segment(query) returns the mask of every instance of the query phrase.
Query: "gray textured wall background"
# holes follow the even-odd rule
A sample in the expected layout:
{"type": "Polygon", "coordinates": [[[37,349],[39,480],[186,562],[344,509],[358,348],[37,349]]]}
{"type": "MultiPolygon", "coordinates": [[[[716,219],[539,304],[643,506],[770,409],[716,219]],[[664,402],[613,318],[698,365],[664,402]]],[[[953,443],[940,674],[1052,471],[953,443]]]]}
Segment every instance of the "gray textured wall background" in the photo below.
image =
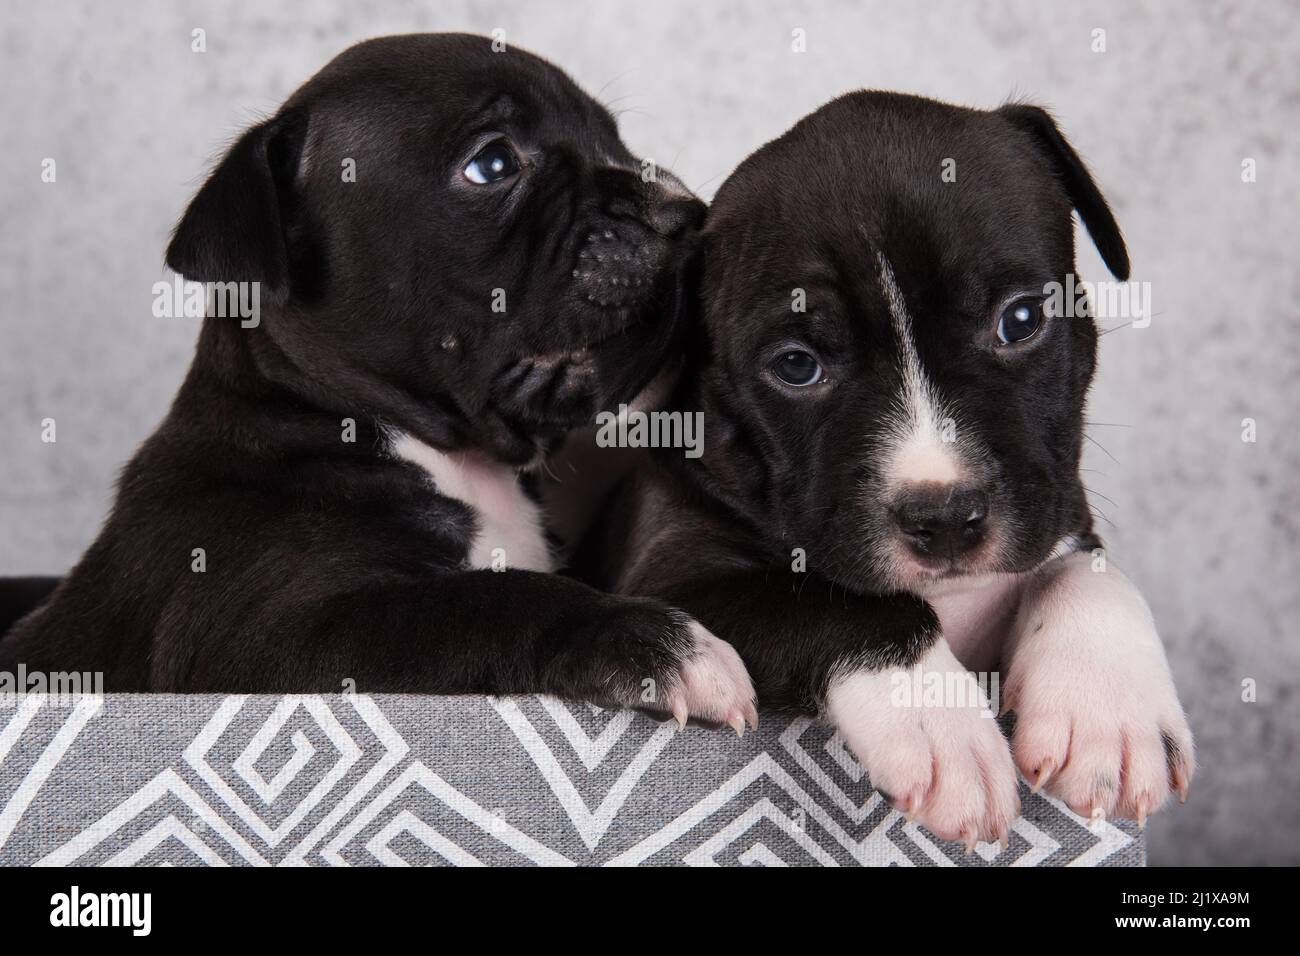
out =
{"type": "MultiPolygon", "coordinates": [[[[1294,417],[1300,404],[1300,225],[1297,172],[1300,155],[1300,10],[1296,3],[847,2],[744,5],[666,0],[654,2],[264,3],[72,2],[6,3],[0,19],[4,86],[0,103],[0,573],[64,571],[92,538],[107,506],[116,469],[159,419],[187,366],[195,333],[191,320],[154,319],[149,308],[167,232],[218,150],[343,47],[364,37],[396,31],[505,28],[511,41],[554,59],[623,113],[620,123],[633,150],[670,163],[706,198],[742,157],[835,94],[861,86],[907,90],[989,108],[1014,93],[1052,107],[1092,166],[1126,230],[1138,279],[1151,281],[1157,315],[1147,329],[1124,328],[1105,337],[1090,416],[1096,423],[1086,465],[1114,559],[1143,586],[1156,612],[1198,739],[1201,769],[1189,803],[1152,821],[1154,862],[1300,862],[1300,760],[1294,736],[1300,723],[1300,561],[1300,450],[1294,417]],[[208,53],[190,52],[192,28],[207,29],[208,53]],[[41,443],[40,421],[57,419],[58,443],[41,443]],[[43,158],[57,159],[57,184],[40,182],[43,158]],[[1091,30],[1107,29],[1107,53],[1090,52],[1091,30]],[[794,27],[807,29],[807,53],[789,50],[794,27]],[[1257,183],[1239,180],[1245,156],[1258,162],[1257,183]],[[1258,703],[1241,701],[1244,678],[1258,681],[1258,703]],[[1240,440],[1245,416],[1258,422],[1258,442],[1240,440]]],[[[1101,261],[1081,236],[1081,273],[1105,279],[1101,261]]]]}

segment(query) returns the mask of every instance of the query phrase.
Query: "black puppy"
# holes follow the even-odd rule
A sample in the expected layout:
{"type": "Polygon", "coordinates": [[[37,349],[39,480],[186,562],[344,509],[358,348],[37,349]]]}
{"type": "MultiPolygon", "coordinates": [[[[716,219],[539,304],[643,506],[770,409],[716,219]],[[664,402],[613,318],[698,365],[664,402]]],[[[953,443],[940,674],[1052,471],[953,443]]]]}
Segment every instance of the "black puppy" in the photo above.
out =
{"type": "Polygon", "coordinates": [[[704,210],[670,173],[648,176],[621,142],[610,114],[553,65],[519,50],[495,52],[487,39],[463,35],[412,35],[371,40],[345,51],[294,94],[274,116],[243,134],[193,199],[167,250],[167,264],[191,281],[251,283],[263,306],[255,322],[206,318],[191,371],[166,419],[125,469],[112,515],[100,536],[57,591],[0,642],[0,669],[103,671],[108,691],[301,691],[542,692],[701,716],[737,726],[752,713],[752,689],[734,652],[684,615],[654,600],[612,597],[555,574],[528,472],[568,431],[633,395],[658,370],[675,339],[679,263],[704,210]]]}
{"type": "Polygon", "coordinates": [[[1018,104],[987,113],[904,95],[871,92],[836,99],[748,158],[720,189],[706,222],[699,336],[669,408],[704,412],[705,450],[699,462],[666,451],[613,506],[603,548],[607,587],[680,605],[739,649],[762,702],[830,718],[865,765],[875,786],[941,837],[974,841],[1004,837],[1019,805],[1015,766],[969,665],[1009,669],[1004,705],[1017,710],[1015,761],[1035,785],[1046,784],[1082,814],[1146,816],[1192,776],[1191,740],[1149,612],[1140,596],[1098,549],[1079,472],[1085,397],[1094,370],[1097,330],[1090,316],[1051,315],[1049,289],[1074,271],[1072,210],[1077,210],[1115,276],[1127,279],[1129,264],[1120,230],[1083,164],[1043,110],[1018,104]]]}

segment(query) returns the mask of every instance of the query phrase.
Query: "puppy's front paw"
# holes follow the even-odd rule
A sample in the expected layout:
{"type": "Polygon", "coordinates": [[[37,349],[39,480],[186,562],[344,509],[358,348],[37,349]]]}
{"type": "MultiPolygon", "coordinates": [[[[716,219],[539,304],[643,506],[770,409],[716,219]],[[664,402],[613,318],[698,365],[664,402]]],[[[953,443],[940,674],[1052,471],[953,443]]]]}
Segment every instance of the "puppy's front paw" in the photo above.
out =
{"type": "Polygon", "coordinates": [[[976,680],[954,656],[942,638],[912,669],[887,671],[859,671],[834,681],[827,694],[827,714],[867,771],[871,782],[895,807],[943,839],[964,841],[969,852],[977,842],[1004,841],[1019,811],[1018,783],[1008,746],[976,680]],[[937,700],[915,689],[936,685],[944,689],[937,700]]]}
{"type": "Polygon", "coordinates": [[[620,598],[611,615],[602,620],[596,641],[575,645],[583,667],[602,675],[617,705],[651,710],[672,715],[683,728],[690,718],[731,727],[742,735],[746,724],[757,728],[756,696],[749,674],[736,650],[686,614],[649,599],[620,598]]]}
{"type": "Polygon", "coordinates": [[[735,649],[728,643],[718,638],[696,621],[683,616],[692,643],[691,649],[677,669],[676,679],[670,682],[664,693],[666,705],[680,726],[684,727],[689,716],[729,725],[742,737],[746,723],[757,729],[756,695],[746,668],[735,649]]]}
{"type": "Polygon", "coordinates": [[[1080,815],[1097,820],[1111,815],[1132,818],[1141,824],[1175,792],[1185,799],[1195,769],[1192,736],[1177,696],[1151,614],[1135,588],[1116,571],[1093,571],[1076,562],[1074,568],[1027,594],[1016,623],[1016,643],[1004,692],[1004,708],[1018,714],[1012,742],[1016,764],[1035,789],[1042,786],[1080,815]]]}

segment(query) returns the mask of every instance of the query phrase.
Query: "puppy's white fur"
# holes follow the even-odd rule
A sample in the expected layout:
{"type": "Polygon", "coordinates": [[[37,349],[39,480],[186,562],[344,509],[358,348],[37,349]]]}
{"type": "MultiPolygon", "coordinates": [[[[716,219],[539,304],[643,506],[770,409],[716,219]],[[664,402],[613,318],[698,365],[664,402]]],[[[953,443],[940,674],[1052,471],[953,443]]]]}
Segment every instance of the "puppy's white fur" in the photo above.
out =
{"type": "Polygon", "coordinates": [[[1080,814],[1094,817],[1116,813],[1141,820],[1160,806],[1174,789],[1185,790],[1194,770],[1192,738],[1150,610],[1136,587],[1118,569],[1089,553],[1076,553],[1050,560],[1028,578],[1004,655],[1008,673],[1004,688],[1004,706],[1018,713],[1013,745],[1016,762],[1028,780],[1047,779],[1047,788],[1080,814]]]}
{"type": "Polygon", "coordinates": [[[915,590],[931,604],[940,619],[942,633],[958,659],[969,669],[979,672],[991,672],[997,668],[1021,598],[1026,574],[974,574],[942,578],[924,583],[915,590]]]}
{"type": "Polygon", "coordinates": [[[923,593],[939,615],[944,638],[911,669],[847,674],[831,683],[827,713],[867,770],[876,786],[893,796],[897,805],[916,809],[916,793],[924,795],[917,817],[943,838],[964,839],[973,827],[986,839],[1008,812],[1007,786],[1014,786],[1015,768],[995,723],[970,706],[905,708],[890,704],[899,680],[914,680],[916,674],[961,672],[978,689],[966,666],[987,672],[1004,663],[1003,708],[1018,713],[1012,748],[1015,765],[1032,784],[1040,782],[1079,814],[1094,818],[1117,814],[1141,820],[1161,806],[1173,790],[1185,789],[1195,770],[1193,742],[1151,613],[1137,588],[1117,568],[1084,551],[1055,556],[1031,573],[957,577],[936,582],[923,593]]]}
{"type": "Polygon", "coordinates": [[[967,473],[956,440],[944,441],[944,422],[950,419],[925,372],[916,347],[911,318],[889,262],[882,254],[878,254],[881,289],[888,305],[899,350],[902,386],[896,415],[891,423],[884,451],[886,486],[892,488],[923,483],[957,485],[967,473]]]}
{"type": "Polygon", "coordinates": [[[729,725],[742,737],[746,724],[757,727],[756,695],[746,668],[733,646],[714,635],[698,622],[690,620],[688,626],[692,640],[692,650],[680,668],[678,684],[668,690],[667,709],[683,722],[688,716],[729,725]]]}
{"type": "Polygon", "coordinates": [[[1018,786],[1009,749],[977,683],[942,638],[912,667],[875,671],[859,670],[833,679],[827,693],[827,716],[867,771],[873,785],[890,796],[897,807],[909,813],[942,839],[992,841],[1004,838],[1019,809],[1018,786]],[[922,684],[929,675],[939,675],[945,687],[959,684],[960,693],[934,707],[914,694],[900,694],[901,686],[922,684]]]}
{"type": "Polygon", "coordinates": [[[541,508],[521,489],[517,470],[470,452],[456,453],[442,452],[403,432],[394,432],[390,438],[390,454],[421,467],[428,474],[440,493],[464,503],[474,515],[476,531],[467,561],[468,568],[484,569],[503,565],[510,568],[548,572],[555,570],[555,562],[546,540],[541,508]]]}

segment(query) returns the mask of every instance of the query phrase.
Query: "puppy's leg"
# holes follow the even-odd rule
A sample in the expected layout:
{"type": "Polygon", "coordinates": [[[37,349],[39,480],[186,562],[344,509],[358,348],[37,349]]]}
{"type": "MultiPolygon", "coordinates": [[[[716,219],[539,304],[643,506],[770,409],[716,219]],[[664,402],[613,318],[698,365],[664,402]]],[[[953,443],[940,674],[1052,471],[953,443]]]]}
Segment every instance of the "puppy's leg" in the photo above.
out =
{"type": "Polygon", "coordinates": [[[353,582],[352,587],[329,589],[325,581],[295,581],[295,592],[331,594],[309,608],[288,592],[238,629],[261,636],[238,655],[215,643],[180,654],[158,655],[159,659],[187,662],[186,673],[155,674],[154,689],[188,692],[206,690],[291,693],[353,689],[363,693],[493,694],[544,693],[612,706],[637,707],[674,714],[682,724],[692,716],[742,729],[744,721],[757,724],[753,687],[737,652],[685,614],[651,599],[611,596],[561,576],[520,570],[442,573],[394,583],[353,582]]]}
{"type": "Polygon", "coordinates": [[[1114,567],[1094,571],[1093,555],[1075,552],[1048,563],[1028,583],[1007,648],[1008,675],[1004,692],[1005,707],[1018,712],[1012,747],[1017,764],[1027,779],[1057,796],[1082,816],[1120,815],[1142,821],[1163,804],[1172,790],[1185,798],[1194,770],[1193,742],[1150,611],[1136,587],[1114,567]]]}
{"type": "Polygon", "coordinates": [[[863,596],[846,592],[815,576],[758,572],[710,578],[675,586],[659,595],[695,615],[740,651],[764,706],[790,708],[831,721],[869,773],[872,784],[894,804],[942,838],[973,843],[1003,839],[1019,811],[1018,783],[1008,747],[976,680],[957,660],[940,634],[938,618],[922,599],[907,595],[863,596]],[[937,694],[918,690],[939,686],[937,694]]]}

